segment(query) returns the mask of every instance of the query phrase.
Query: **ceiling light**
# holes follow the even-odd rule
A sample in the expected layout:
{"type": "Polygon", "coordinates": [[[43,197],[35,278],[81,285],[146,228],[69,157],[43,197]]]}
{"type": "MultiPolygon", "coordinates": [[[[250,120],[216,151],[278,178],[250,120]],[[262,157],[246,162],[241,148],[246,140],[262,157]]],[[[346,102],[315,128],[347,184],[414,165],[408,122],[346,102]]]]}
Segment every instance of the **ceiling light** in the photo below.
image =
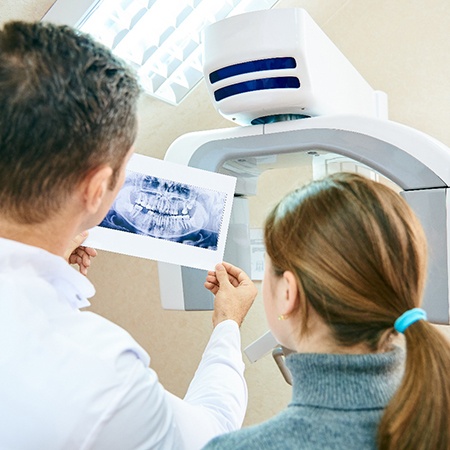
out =
{"type": "Polygon", "coordinates": [[[278,0],[95,0],[80,0],[76,3],[69,0],[57,0],[42,20],[71,25],[93,36],[134,67],[138,74],[144,90],[150,95],[174,105],[178,105],[203,77],[201,36],[203,28],[212,23],[230,16],[246,12],[271,8],[278,0]]]}

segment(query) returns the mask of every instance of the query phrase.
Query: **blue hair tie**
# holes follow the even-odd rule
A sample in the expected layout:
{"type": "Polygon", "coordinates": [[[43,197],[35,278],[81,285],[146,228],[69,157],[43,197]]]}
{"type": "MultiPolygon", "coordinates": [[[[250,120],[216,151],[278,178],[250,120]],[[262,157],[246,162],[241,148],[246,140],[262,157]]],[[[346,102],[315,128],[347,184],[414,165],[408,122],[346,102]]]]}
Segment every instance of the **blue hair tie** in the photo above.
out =
{"type": "Polygon", "coordinates": [[[414,308],[403,313],[395,322],[394,325],[395,330],[402,333],[412,324],[420,320],[427,320],[427,316],[425,311],[420,308],[414,308]]]}

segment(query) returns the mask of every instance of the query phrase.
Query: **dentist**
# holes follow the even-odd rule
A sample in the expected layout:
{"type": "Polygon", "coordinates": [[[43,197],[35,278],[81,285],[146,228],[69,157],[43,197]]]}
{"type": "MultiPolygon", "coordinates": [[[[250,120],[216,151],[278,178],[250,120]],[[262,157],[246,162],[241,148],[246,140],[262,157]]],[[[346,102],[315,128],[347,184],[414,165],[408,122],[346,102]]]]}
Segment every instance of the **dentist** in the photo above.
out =
{"type": "Polygon", "coordinates": [[[197,371],[183,401],[166,391],[149,365],[150,357],[125,330],[97,315],[80,309],[89,305],[88,299],[96,293],[91,283],[66,262],[79,262],[84,273],[93,254],[88,250],[72,253],[74,237],[102,221],[124,180],[126,164],[131,155],[137,127],[136,108],[139,88],[133,73],[108,50],[72,28],[41,23],[10,22],[0,32],[0,342],[0,449],[22,450],[119,449],[199,449],[212,437],[241,427],[247,403],[247,389],[243,374],[239,328],[256,295],[256,290],[246,275],[237,268],[219,266],[217,276],[232,295],[217,297],[213,319],[214,329],[197,371]]]}

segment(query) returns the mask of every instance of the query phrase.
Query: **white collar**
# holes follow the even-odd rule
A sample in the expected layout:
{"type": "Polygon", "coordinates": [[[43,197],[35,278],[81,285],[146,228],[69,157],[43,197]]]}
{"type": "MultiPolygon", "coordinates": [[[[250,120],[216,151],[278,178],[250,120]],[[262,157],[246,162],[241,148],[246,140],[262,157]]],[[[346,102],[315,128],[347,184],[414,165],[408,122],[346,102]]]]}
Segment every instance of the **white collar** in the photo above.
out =
{"type": "Polygon", "coordinates": [[[67,263],[62,257],[53,254],[41,248],[32,246],[16,241],[0,238],[0,271],[23,271],[29,274],[32,273],[47,281],[69,302],[72,307],[77,309],[89,306],[90,302],[86,300],[95,294],[95,289],[91,282],[67,263]]]}

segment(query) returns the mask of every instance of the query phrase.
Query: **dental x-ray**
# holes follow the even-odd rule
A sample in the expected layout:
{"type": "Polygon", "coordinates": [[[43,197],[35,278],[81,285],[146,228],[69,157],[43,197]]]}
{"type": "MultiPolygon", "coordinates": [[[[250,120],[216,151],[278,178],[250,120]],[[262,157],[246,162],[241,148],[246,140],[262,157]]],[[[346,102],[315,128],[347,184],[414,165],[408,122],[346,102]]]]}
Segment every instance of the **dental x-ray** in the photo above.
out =
{"type": "Polygon", "coordinates": [[[99,226],[91,230],[87,244],[102,249],[208,270],[222,260],[235,186],[235,178],[135,154],[128,164],[125,182],[108,213],[99,226]]]}
{"type": "Polygon", "coordinates": [[[209,249],[217,250],[219,232],[221,227],[226,197],[225,192],[219,192],[154,176],[129,171],[123,188],[120,192],[115,202],[100,226],[117,230],[125,231],[209,249]]]}

